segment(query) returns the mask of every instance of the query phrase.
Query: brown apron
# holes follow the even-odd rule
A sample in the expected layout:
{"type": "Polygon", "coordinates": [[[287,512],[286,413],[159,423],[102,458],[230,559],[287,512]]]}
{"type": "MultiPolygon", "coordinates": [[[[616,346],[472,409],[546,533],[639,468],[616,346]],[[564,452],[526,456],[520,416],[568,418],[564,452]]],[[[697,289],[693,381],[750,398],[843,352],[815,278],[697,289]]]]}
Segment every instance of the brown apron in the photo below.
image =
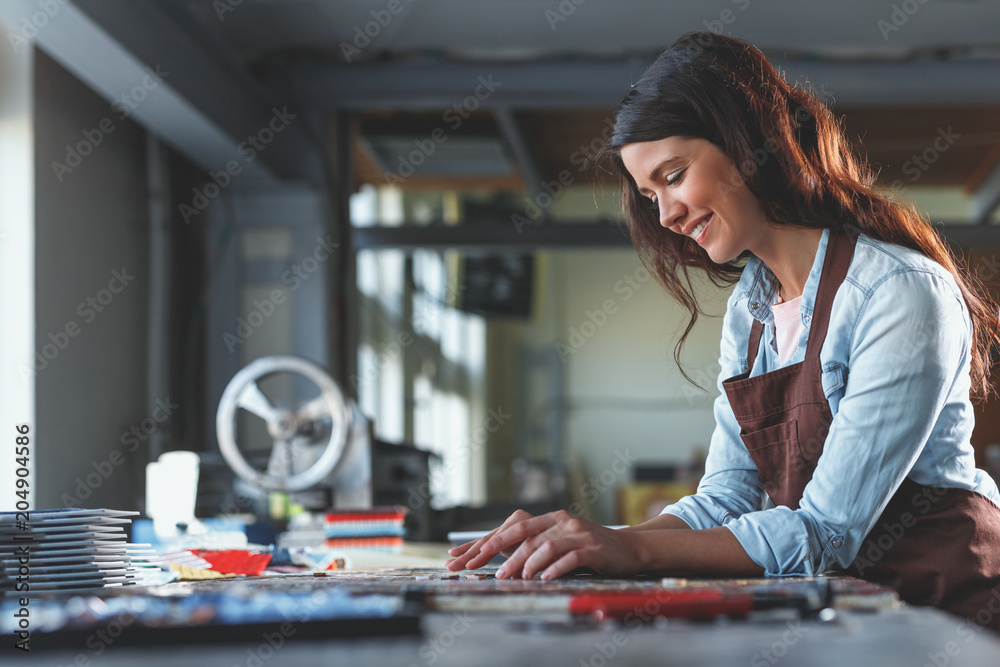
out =
{"type": "MultiPolygon", "coordinates": [[[[1000,632],[1000,509],[984,496],[971,490],[928,487],[906,478],[863,542],[859,553],[845,573],[893,587],[908,604],[935,606],[1000,632]]],[[[807,483],[812,477],[833,418],[822,385],[820,351],[827,333],[832,303],[850,265],[855,245],[854,237],[831,230],[810,328],[804,361],[751,378],[749,374],[758,351],[764,325],[755,318],[748,341],[748,371],[722,382],[741,430],[740,436],[758,469],[761,482],[774,504],[797,509],[807,483]]]]}

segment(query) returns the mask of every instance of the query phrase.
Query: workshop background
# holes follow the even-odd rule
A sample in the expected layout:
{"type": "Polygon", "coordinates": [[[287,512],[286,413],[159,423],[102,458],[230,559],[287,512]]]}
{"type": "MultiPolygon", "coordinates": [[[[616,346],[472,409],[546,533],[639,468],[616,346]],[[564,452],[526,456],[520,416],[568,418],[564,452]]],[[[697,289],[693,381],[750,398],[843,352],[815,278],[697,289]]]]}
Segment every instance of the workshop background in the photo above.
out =
{"type": "MultiPolygon", "coordinates": [[[[712,433],[721,317],[700,318],[684,351],[683,364],[702,389],[683,379],[672,349],[687,316],[642,269],[619,218],[617,183],[589,160],[607,138],[616,104],[659,52],[688,30],[722,32],[752,41],[792,80],[807,84],[830,105],[878,171],[881,184],[918,206],[991,287],[1000,275],[1000,41],[1000,3],[983,1],[548,0],[0,0],[0,277],[4,309],[0,335],[0,425],[31,424],[35,443],[31,482],[35,507],[145,508],[145,466],[168,450],[193,450],[203,457],[199,516],[212,516],[227,503],[233,479],[218,453],[215,412],[224,388],[240,368],[265,355],[292,354],[320,363],[372,421],[378,441],[430,451],[429,486],[402,490],[412,509],[495,508],[476,516],[484,523],[516,506],[553,509],[571,505],[597,521],[616,524],[653,511],[696,479],[712,433]]],[[[994,404],[978,408],[975,443],[979,465],[996,471],[1000,424],[994,404]]],[[[727,292],[705,285],[706,307],[721,316],[727,292]]],[[[14,456],[0,456],[0,489],[14,480],[14,456]]],[[[14,495],[0,496],[0,509],[13,509],[14,495]]]]}

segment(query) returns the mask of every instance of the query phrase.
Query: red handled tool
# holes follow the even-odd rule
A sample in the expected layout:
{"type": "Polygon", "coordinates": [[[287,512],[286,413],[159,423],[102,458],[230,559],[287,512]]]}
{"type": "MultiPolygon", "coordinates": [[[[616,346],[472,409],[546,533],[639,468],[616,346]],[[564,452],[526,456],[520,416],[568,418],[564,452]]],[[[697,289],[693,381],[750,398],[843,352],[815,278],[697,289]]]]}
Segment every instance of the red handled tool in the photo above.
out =
{"type": "Polygon", "coordinates": [[[666,589],[659,589],[651,591],[638,593],[606,593],[573,595],[569,604],[569,612],[576,615],[591,614],[603,619],[609,618],[627,620],[631,618],[648,619],[654,617],[693,618],[714,618],[718,616],[745,616],[755,608],[752,596],[725,594],[715,590],[677,591],[666,589]]]}
{"type": "Polygon", "coordinates": [[[610,592],[577,594],[570,598],[568,610],[573,615],[592,615],[600,619],[615,619],[628,621],[634,618],[645,620],[657,617],[701,619],[709,619],[721,616],[744,617],[754,611],[781,609],[792,609],[804,616],[813,615],[832,604],[833,594],[828,580],[811,581],[809,586],[785,589],[780,586],[749,588],[744,592],[724,592],[717,589],[697,589],[653,588],[640,592],[610,592]]]}

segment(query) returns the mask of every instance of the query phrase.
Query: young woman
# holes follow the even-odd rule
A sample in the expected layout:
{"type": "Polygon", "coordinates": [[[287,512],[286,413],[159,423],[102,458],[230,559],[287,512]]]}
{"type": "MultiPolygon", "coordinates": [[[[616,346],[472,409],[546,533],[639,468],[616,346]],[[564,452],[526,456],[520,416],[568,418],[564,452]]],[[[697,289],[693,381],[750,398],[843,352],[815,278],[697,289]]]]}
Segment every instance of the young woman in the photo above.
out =
{"type": "Polygon", "coordinates": [[[691,33],[663,53],[623,99],[607,151],[621,176],[625,213],[636,248],[645,265],[690,312],[691,319],[674,356],[700,312],[690,277],[691,268],[705,271],[719,285],[736,283],[725,312],[715,429],[699,490],[643,524],[614,532],[563,511],[536,517],[519,511],[483,539],[452,549],[449,569],[480,568],[500,552],[508,557],[496,576],[553,578],[584,566],[612,576],[653,570],[692,575],[814,575],[833,570],[892,585],[906,602],[939,606],[981,625],[1000,628],[1000,499],[996,483],[974,465],[972,399],[987,397],[991,347],[998,341],[998,308],[975,278],[962,270],[938,235],[917,213],[876,190],[872,173],[854,157],[830,109],[806,91],[788,84],[753,45],[711,33],[691,33]]]}

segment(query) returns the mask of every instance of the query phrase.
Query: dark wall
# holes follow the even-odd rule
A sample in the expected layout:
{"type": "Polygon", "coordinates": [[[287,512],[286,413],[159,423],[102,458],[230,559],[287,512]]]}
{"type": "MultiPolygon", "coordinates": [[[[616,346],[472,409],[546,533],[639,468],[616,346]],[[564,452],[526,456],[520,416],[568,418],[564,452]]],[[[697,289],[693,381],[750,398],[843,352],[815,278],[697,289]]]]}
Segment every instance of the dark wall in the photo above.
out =
{"type": "Polygon", "coordinates": [[[37,440],[37,507],[77,506],[130,508],[136,505],[145,458],[144,443],[128,440],[128,430],[149,416],[146,401],[146,357],[148,273],[148,225],[145,134],[137,125],[115,112],[110,105],[46,55],[38,51],[35,62],[36,350],[51,357],[36,366],[37,440]]]}

